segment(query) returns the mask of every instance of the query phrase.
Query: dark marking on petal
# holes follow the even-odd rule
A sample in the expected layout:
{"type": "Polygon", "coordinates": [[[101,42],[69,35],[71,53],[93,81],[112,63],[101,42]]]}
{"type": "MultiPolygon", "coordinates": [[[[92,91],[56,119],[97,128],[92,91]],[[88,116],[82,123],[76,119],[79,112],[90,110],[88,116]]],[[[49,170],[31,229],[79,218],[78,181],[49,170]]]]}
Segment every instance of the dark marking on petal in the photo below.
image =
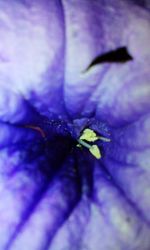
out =
{"type": "Polygon", "coordinates": [[[26,128],[29,128],[34,130],[40,133],[43,138],[47,137],[46,136],[43,130],[43,128],[42,130],[39,126],[29,125],[25,125],[26,128]]]}
{"type": "Polygon", "coordinates": [[[118,49],[107,52],[96,57],[90,64],[85,71],[89,70],[92,67],[98,64],[107,63],[125,63],[131,60],[133,60],[133,58],[129,53],[127,48],[125,47],[122,47],[118,48],[118,49]]]}

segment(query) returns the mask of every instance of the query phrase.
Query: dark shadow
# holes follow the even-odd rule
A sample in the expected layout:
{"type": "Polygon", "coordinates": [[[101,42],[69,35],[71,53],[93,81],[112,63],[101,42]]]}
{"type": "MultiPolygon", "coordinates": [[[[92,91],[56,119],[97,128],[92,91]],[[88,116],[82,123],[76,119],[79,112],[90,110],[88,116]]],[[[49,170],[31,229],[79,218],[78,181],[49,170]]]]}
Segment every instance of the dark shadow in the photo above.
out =
{"type": "Polygon", "coordinates": [[[123,47],[118,48],[115,50],[113,50],[100,55],[95,58],[90,64],[85,71],[85,72],[87,71],[94,66],[99,64],[106,63],[125,63],[134,59],[133,58],[129,53],[128,50],[125,46],[123,47]]]}

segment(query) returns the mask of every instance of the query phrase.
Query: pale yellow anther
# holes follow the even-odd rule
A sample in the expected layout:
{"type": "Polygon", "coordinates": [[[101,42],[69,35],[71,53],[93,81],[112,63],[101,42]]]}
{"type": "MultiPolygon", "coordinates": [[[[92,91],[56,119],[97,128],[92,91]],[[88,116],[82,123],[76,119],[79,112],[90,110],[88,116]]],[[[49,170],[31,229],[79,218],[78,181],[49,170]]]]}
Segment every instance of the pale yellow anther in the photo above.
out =
{"type": "Polygon", "coordinates": [[[100,159],[101,158],[101,154],[99,149],[97,145],[92,145],[90,149],[89,150],[92,155],[97,159],[100,159]]]}
{"type": "Polygon", "coordinates": [[[105,142],[110,142],[110,140],[111,139],[100,136],[97,136],[97,135],[92,129],[86,128],[88,129],[85,129],[80,137],[79,136],[77,147],[82,148],[82,146],[88,149],[93,156],[97,159],[100,159],[101,158],[101,154],[100,150],[97,145],[94,144],[94,145],[89,144],[88,142],[94,142],[98,140],[101,140],[105,142]]]}
{"type": "Polygon", "coordinates": [[[85,140],[89,142],[94,142],[99,139],[99,138],[93,130],[89,129],[85,129],[83,132],[83,133],[80,137],[81,140],[85,140]]]}

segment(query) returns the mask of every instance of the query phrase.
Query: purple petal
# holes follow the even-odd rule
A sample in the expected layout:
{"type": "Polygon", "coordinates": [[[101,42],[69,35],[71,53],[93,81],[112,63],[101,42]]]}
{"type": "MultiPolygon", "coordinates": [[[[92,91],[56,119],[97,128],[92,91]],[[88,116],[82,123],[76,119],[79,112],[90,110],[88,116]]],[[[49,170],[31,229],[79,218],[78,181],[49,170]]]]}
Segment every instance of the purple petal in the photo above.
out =
{"type": "Polygon", "coordinates": [[[146,9],[137,7],[130,1],[109,0],[91,1],[45,1],[40,0],[20,2],[16,1],[12,4],[3,0],[0,4],[1,21],[0,32],[1,39],[0,44],[0,118],[2,122],[0,126],[0,209],[1,224],[0,233],[0,249],[10,249],[15,250],[25,249],[36,250],[40,249],[63,250],[85,249],[90,250],[122,249],[131,250],[149,250],[150,243],[149,214],[150,209],[149,194],[150,180],[149,167],[149,98],[150,94],[149,83],[150,78],[149,69],[150,56],[149,49],[150,34],[149,29],[149,13],[146,9]],[[75,145],[72,127],[77,137],[85,126],[89,126],[101,134],[106,135],[111,134],[111,142],[107,144],[101,142],[102,158],[98,163],[86,150],[78,151],[75,145]],[[96,65],[85,71],[95,57],[116,49],[125,46],[134,60],[122,64],[108,63],[96,65]],[[68,112],[71,118],[68,123],[52,121],[53,113],[61,118],[67,116],[68,112]],[[47,140],[28,124],[41,127],[46,134],[47,140]],[[47,116],[46,120],[41,113],[47,116]],[[75,149],[71,150],[73,144],[75,149]]]}
{"type": "Polygon", "coordinates": [[[128,198],[137,208],[145,221],[150,222],[150,217],[149,213],[150,209],[150,172],[149,168],[150,160],[149,156],[150,154],[150,138],[149,134],[150,120],[150,116],[144,116],[136,122],[121,129],[116,129],[114,132],[114,136],[106,154],[104,161],[105,166],[109,171],[117,185],[123,190],[128,198]]]}
{"type": "Polygon", "coordinates": [[[27,101],[33,105],[40,112],[48,114],[50,112],[61,113],[65,113],[63,94],[64,62],[64,25],[61,4],[57,1],[37,0],[39,1],[30,1],[25,4],[18,1],[13,1],[13,4],[8,1],[1,1],[0,6],[1,18],[0,35],[1,39],[0,44],[0,76],[1,74],[0,82],[3,98],[0,102],[0,116],[2,120],[16,121],[21,120],[28,115],[22,112],[25,107],[24,102],[27,101]],[[10,103],[9,110],[9,115],[4,108],[5,102],[10,103]],[[9,96],[7,92],[9,89],[9,96]],[[17,116],[19,112],[20,117],[17,116]]]}
{"type": "Polygon", "coordinates": [[[67,2],[64,5],[67,26],[66,33],[67,40],[66,53],[67,62],[66,67],[65,99],[67,108],[72,116],[91,116],[96,115],[97,119],[106,121],[110,124],[117,125],[127,123],[135,120],[143,114],[149,111],[150,105],[149,99],[150,93],[149,83],[150,79],[149,68],[150,57],[149,42],[150,38],[149,23],[149,13],[126,2],[117,1],[99,1],[95,2],[87,1],[82,3],[78,1],[74,4],[67,2]],[[134,60],[120,65],[106,63],[95,66],[85,73],[85,70],[91,62],[96,56],[120,47],[126,46],[134,60]],[[77,18],[74,13],[78,13],[77,18]]]}

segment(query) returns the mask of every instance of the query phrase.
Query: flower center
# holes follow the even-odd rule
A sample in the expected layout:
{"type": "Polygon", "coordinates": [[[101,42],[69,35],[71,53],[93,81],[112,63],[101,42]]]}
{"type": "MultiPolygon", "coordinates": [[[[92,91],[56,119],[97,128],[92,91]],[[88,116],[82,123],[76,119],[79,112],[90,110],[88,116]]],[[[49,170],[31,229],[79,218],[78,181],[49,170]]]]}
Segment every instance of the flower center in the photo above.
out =
{"type": "Polygon", "coordinates": [[[42,139],[46,141],[53,141],[56,145],[58,144],[59,145],[58,141],[61,140],[67,144],[69,143],[70,150],[76,148],[76,147],[80,148],[81,153],[83,149],[88,149],[89,153],[93,155],[96,159],[100,159],[102,157],[101,150],[101,143],[107,143],[111,141],[109,137],[110,135],[108,132],[103,134],[103,129],[105,133],[106,129],[104,125],[105,124],[101,124],[94,119],[77,119],[79,120],[75,120],[71,123],[68,123],[64,121],[60,120],[47,120],[38,125],[31,125],[29,124],[25,126],[26,128],[31,129],[35,131],[40,134],[42,139]]]}

